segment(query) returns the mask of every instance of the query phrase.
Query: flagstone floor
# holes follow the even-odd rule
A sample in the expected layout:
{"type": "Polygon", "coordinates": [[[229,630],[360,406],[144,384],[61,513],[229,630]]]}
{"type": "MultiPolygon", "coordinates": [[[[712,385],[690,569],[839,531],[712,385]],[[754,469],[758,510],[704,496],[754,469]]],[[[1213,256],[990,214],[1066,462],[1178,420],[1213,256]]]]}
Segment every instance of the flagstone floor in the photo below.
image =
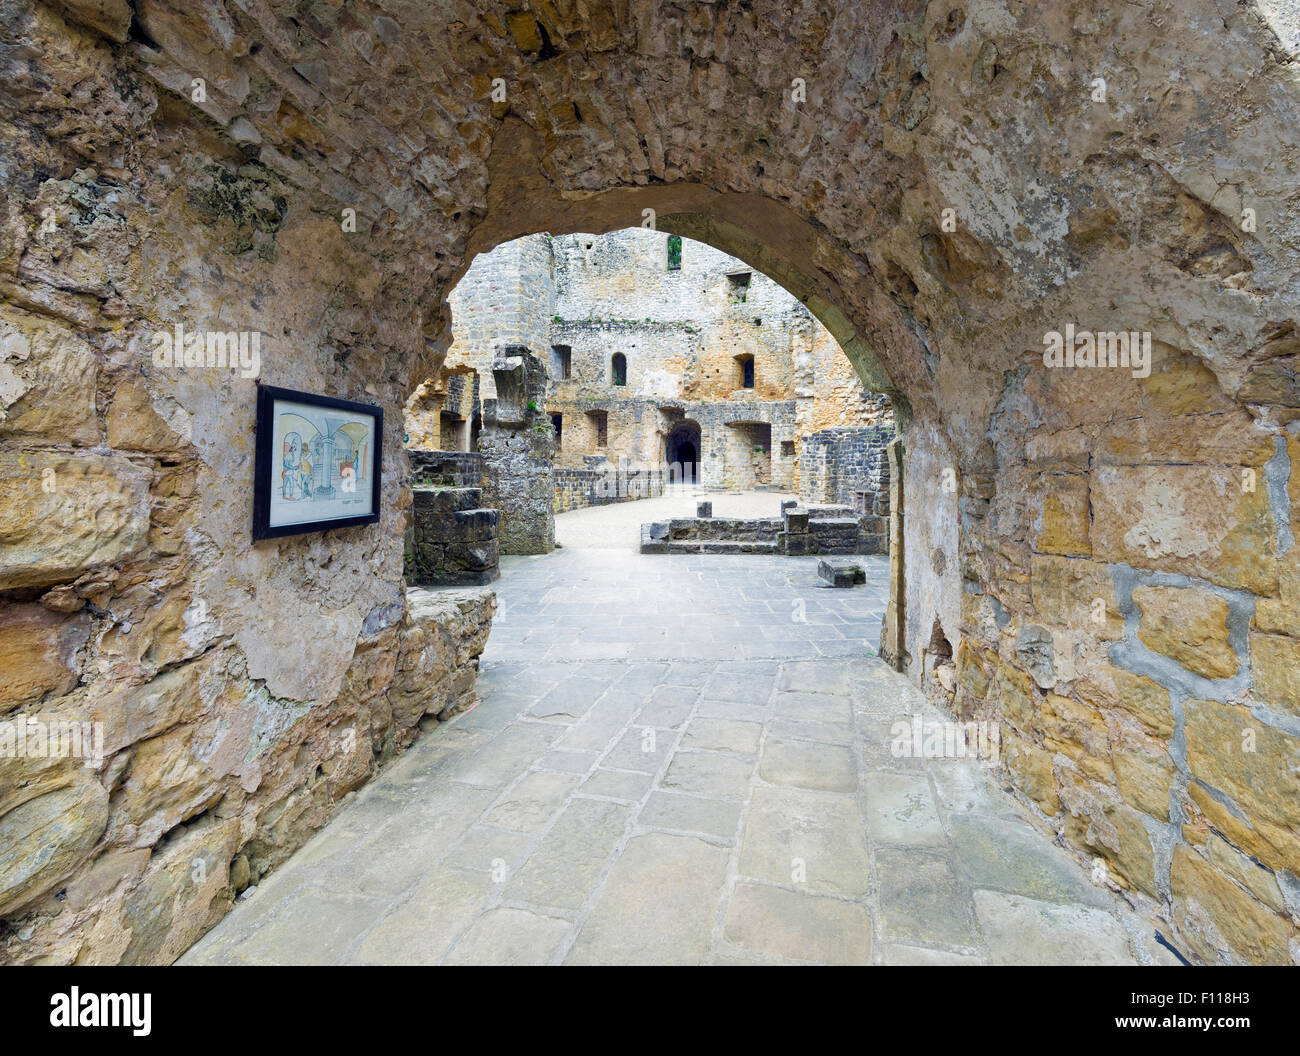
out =
{"type": "Polygon", "coordinates": [[[181,960],[187,964],[703,964],[1066,964],[1167,963],[1151,929],[1024,817],[996,783],[997,773],[969,759],[903,759],[890,754],[891,725],[914,715],[942,719],[915,688],[876,658],[888,563],[874,557],[866,586],[838,590],[818,585],[815,558],[641,555],[613,549],[568,549],[543,557],[505,559],[497,589],[502,605],[483,659],[478,707],[427,734],[347,804],[309,844],[263,882],[181,960]]]}

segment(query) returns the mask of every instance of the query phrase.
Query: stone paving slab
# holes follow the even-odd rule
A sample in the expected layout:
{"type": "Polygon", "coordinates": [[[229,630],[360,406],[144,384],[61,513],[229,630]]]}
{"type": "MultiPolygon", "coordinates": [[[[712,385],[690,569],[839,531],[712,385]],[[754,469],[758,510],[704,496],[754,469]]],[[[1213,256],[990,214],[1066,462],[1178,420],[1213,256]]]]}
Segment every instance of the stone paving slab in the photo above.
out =
{"type": "Polygon", "coordinates": [[[988,769],[972,760],[904,758],[891,753],[893,721],[942,719],[920,692],[874,657],[888,566],[884,558],[865,558],[867,584],[848,592],[817,587],[816,559],[711,555],[666,557],[598,549],[566,550],[541,558],[505,558],[497,585],[504,608],[483,656],[477,707],[426,734],[370,784],[351,796],[306,847],[270,875],[182,959],[182,963],[614,964],[844,964],[1167,963],[1146,924],[1025,818],[988,769]]]}

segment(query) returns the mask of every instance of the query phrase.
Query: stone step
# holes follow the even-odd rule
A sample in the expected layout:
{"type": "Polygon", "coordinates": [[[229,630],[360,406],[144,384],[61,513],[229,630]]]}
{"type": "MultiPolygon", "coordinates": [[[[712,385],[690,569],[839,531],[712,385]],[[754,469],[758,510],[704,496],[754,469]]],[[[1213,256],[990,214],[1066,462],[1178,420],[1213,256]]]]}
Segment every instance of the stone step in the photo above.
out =
{"type": "Polygon", "coordinates": [[[414,487],[413,492],[413,500],[418,512],[427,512],[433,515],[443,515],[461,511],[468,511],[482,508],[482,487],[414,487]]]}
{"type": "Polygon", "coordinates": [[[824,559],[818,562],[818,577],[833,587],[843,588],[865,583],[866,578],[865,571],[858,562],[847,560],[828,560],[824,559]]]}

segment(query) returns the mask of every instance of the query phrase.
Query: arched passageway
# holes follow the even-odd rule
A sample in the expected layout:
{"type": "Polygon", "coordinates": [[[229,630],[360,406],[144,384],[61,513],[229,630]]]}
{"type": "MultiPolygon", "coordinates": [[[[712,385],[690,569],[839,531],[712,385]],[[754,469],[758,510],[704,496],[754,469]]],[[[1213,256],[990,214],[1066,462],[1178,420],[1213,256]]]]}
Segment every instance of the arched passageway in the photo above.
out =
{"type": "Polygon", "coordinates": [[[665,461],[670,468],[676,467],[677,481],[684,483],[693,483],[700,480],[701,429],[698,423],[687,420],[674,425],[665,442],[665,461]]]}
{"type": "Polygon", "coordinates": [[[475,254],[528,232],[602,232],[643,222],[720,247],[781,282],[824,321],[864,378],[893,398],[906,427],[896,475],[905,574],[891,593],[890,659],[953,714],[1000,724],[1007,782],[1035,818],[1152,914],[1163,912],[1181,949],[1197,961],[1292,961],[1295,908],[1275,894],[1300,874],[1297,703],[1297,410],[1298,129],[1294,30],[1271,3],[1188,2],[1159,20],[1130,3],[1042,14],[1021,4],[587,5],[510,12],[479,5],[328,7],[292,17],[274,5],[61,2],[16,6],[2,28],[15,60],[0,103],[9,216],[0,263],[7,401],[2,453],[10,479],[2,561],[6,627],[32,677],[6,692],[4,713],[139,717],[111,727],[103,769],[58,766],[5,783],[6,834],[72,818],[48,854],[4,878],[4,956],[13,959],[168,961],[208,926],[237,887],[282,861],[345,795],[416,736],[420,691],[402,681],[424,653],[400,571],[408,494],[398,412],[414,383],[437,374],[449,340],[441,301],[475,254]],[[385,409],[379,523],[251,544],[255,374],[267,382],[385,409]],[[156,848],[105,894],[91,870],[156,848]],[[184,886],[182,861],[210,856],[212,885],[184,886]],[[219,356],[238,335],[259,335],[259,359],[219,356]],[[189,333],[188,357],[163,356],[161,337],[189,333]],[[954,663],[922,658],[937,626],[954,663]],[[91,902],[53,900],[83,880],[91,902]],[[1259,751],[1231,751],[1248,729],[1259,751]]]}

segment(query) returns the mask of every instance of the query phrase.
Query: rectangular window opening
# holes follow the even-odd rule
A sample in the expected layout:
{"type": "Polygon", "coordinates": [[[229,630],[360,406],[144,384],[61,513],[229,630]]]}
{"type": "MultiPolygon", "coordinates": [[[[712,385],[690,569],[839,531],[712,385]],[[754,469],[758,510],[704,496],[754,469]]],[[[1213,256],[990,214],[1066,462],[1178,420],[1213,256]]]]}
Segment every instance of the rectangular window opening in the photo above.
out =
{"type": "Polygon", "coordinates": [[[572,378],[572,353],[571,346],[563,345],[553,345],[552,350],[552,376],[558,380],[566,380],[572,378]]]}

